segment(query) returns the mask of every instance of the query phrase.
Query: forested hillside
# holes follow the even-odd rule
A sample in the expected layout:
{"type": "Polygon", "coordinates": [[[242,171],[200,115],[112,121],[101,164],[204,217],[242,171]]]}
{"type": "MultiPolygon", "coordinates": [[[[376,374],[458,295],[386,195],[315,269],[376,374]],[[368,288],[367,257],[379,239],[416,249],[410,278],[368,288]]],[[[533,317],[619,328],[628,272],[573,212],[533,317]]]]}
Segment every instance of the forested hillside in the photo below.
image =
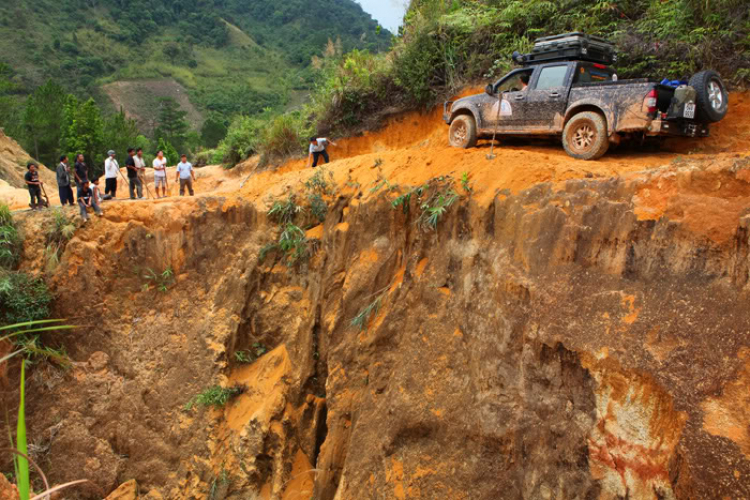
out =
{"type": "Polygon", "coordinates": [[[312,55],[321,53],[328,39],[340,39],[344,49],[363,48],[372,50],[386,48],[390,37],[353,0],[291,0],[283,2],[268,2],[259,0],[38,0],[5,0],[0,11],[0,60],[14,71],[21,92],[28,92],[50,78],[82,98],[93,94],[101,103],[100,85],[116,80],[172,78],[189,90],[192,101],[201,109],[227,114],[260,112],[263,108],[283,105],[291,88],[309,88],[311,78],[307,71],[312,55]]]}
{"type": "MultiPolygon", "coordinates": [[[[185,147],[215,146],[233,115],[257,115],[268,109],[279,111],[298,94],[308,93],[313,84],[312,57],[323,53],[330,39],[342,50],[363,49],[374,51],[388,49],[391,34],[384,30],[352,0],[289,0],[282,2],[250,0],[5,0],[0,11],[0,126],[48,164],[60,153],[60,129],[67,126],[33,123],[41,115],[25,108],[27,99],[43,84],[52,79],[56,93],[70,93],[83,103],[93,97],[104,118],[124,108],[129,117],[135,118],[138,130],[155,144],[164,137],[153,136],[160,124],[161,101],[166,97],[182,103],[190,126],[199,135],[189,140],[176,139],[185,147]],[[49,133],[39,136],[40,127],[49,133]]],[[[60,117],[64,96],[57,95],[50,115],[60,117]]],[[[45,95],[36,100],[46,103],[45,95]]],[[[99,143],[95,137],[88,142],[99,143]]]]}

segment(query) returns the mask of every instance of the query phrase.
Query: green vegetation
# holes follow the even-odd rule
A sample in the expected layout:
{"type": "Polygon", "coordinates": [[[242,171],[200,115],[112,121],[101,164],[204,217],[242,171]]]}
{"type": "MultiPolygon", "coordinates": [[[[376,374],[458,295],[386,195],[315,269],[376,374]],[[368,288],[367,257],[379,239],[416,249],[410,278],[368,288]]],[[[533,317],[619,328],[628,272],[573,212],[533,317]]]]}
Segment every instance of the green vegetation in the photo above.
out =
{"type": "Polygon", "coordinates": [[[465,171],[462,175],[461,182],[462,187],[464,191],[467,195],[471,195],[472,194],[474,189],[473,188],[472,184],[473,184],[470,180],[469,173],[465,171]]]}
{"type": "Polygon", "coordinates": [[[279,224],[279,238],[277,242],[269,243],[262,247],[259,254],[259,261],[263,263],[270,252],[279,251],[286,257],[286,263],[290,268],[302,261],[306,260],[316,250],[316,241],[307,238],[305,230],[320,224],[325,221],[328,213],[328,200],[337,194],[337,186],[332,172],[321,166],[306,182],[302,183],[306,205],[299,204],[298,195],[290,191],[285,200],[271,200],[272,204],[268,214],[269,218],[279,224]]]}
{"type": "Polygon", "coordinates": [[[201,393],[192,398],[184,407],[184,411],[191,411],[196,405],[200,407],[207,407],[222,408],[231,400],[245,392],[246,388],[240,385],[224,388],[216,385],[206,389],[201,393]]]}
{"type": "Polygon", "coordinates": [[[14,223],[10,209],[8,204],[0,203],[0,268],[10,269],[15,267],[18,261],[22,247],[22,240],[14,223]]]}
{"type": "MultiPolygon", "coordinates": [[[[338,44],[331,42],[322,56],[314,58],[315,86],[308,105],[295,112],[294,118],[301,125],[315,123],[317,131],[330,135],[343,135],[373,126],[393,107],[406,110],[430,106],[468,83],[484,79],[494,80],[513,67],[510,56],[514,50],[529,51],[536,37],[572,31],[582,31],[612,39],[618,46],[621,61],[617,66],[619,77],[684,78],[704,68],[717,69],[727,81],[735,85],[747,85],[750,80],[750,11],[743,0],[718,0],[710,3],[691,0],[629,0],[625,2],[550,2],[546,0],[451,0],[412,0],[400,38],[395,39],[389,54],[355,50],[347,52],[338,44]]],[[[255,151],[264,144],[261,139],[255,151]]]]}
{"type": "Polygon", "coordinates": [[[159,273],[150,268],[144,268],[142,277],[145,281],[142,287],[142,291],[148,291],[153,285],[158,292],[166,293],[170,286],[174,284],[174,273],[171,267],[167,267],[163,272],[159,273]]]}
{"type": "Polygon", "coordinates": [[[290,193],[285,201],[275,201],[268,213],[269,218],[280,224],[289,224],[293,222],[298,214],[304,212],[304,207],[296,204],[296,196],[294,193],[290,193]]]}
{"type": "MultiPolygon", "coordinates": [[[[162,131],[149,138],[155,143],[163,137],[180,151],[216,147],[224,137],[233,115],[260,116],[269,108],[278,112],[292,99],[297,99],[313,87],[312,57],[322,55],[328,40],[335,40],[341,51],[357,48],[378,51],[387,49],[392,35],[378,26],[353,0],[291,0],[279,3],[260,0],[228,0],[207,2],[198,0],[96,0],[38,0],[31,2],[8,0],[0,13],[0,126],[43,163],[53,165],[60,152],[86,152],[91,167],[103,162],[103,151],[112,148],[120,154],[128,146],[135,146],[134,136],[124,148],[111,142],[112,135],[104,134],[105,149],[98,148],[101,130],[89,99],[94,97],[105,123],[113,110],[103,88],[112,82],[132,80],[176,81],[186,89],[191,101],[207,117],[200,130],[179,130],[179,121],[157,120],[162,131]],[[60,143],[60,127],[67,93],[73,93],[79,102],[74,134],[70,134],[71,122],[64,127],[65,143],[60,143]],[[35,92],[41,85],[51,92],[35,92]],[[93,123],[80,123],[84,115],[93,123]],[[181,136],[192,133],[189,141],[181,136]],[[177,125],[178,130],[163,130],[177,125]]],[[[287,143],[288,132],[297,126],[281,118],[266,138],[268,152],[288,154],[296,145],[287,143]]],[[[143,116],[140,120],[153,122],[158,116],[143,116]]],[[[155,100],[145,95],[134,99],[155,100]]],[[[172,108],[174,117],[182,111],[172,108]]],[[[108,87],[105,92],[119,92],[108,87]]]]}
{"type": "Polygon", "coordinates": [[[255,342],[250,349],[242,350],[235,352],[235,358],[239,363],[246,364],[251,364],[268,352],[268,348],[264,345],[258,342],[255,342]]]}
{"type": "Polygon", "coordinates": [[[76,224],[59,208],[52,211],[52,225],[48,230],[46,236],[45,257],[46,271],[51,272],[55,270],[58,266],[60,261],[60,257],[67,243],[73,236],[77,228],[76,224]]]}
{"type": "Polygon", "coordinates": [[[379,312],[383,300],[385,296],[385,292],[377,297],[374,301],[369,304],[352,319],[351,325],[355,327],[360,331],[366,330],[371,317],[379,312]]]}
{"type": "MultiPolygon", "coordinates": [[[[9,436],[12,448],[8,450],[13,454],[14,474],[20,500],[31,500],[30,463],[38,471],[44,482],[46,490],[33,498],[40,498],[71,486],[85,482],[85,480],[75,481],[51,488],[38,465],[32,461],[29,455],[29,450],[25,411],[26,393],[25,383],[26,379],[26,362],[22,360],[20,375],[19,406],[17,417],[15,443],[9,429],[9,436]]],[[[0,328],[0,334],[6,331],[14,331],[15,333],[4,336],[0,335],[0,341],[4,341],[16,335],[26,335],[34,332],[52,329],[61,328],[60,325],[49,327],[43,325],[53,323],[59,323],[59,320],[45,321],[11,325],[0,328]]],[[[13,357],[24,352],[20,350],[0,358],[0,365],[7,362],[13,357]]]]}
{"type": "MultiPolygon", "coordinates": [[[[414,196],[420,210],[420,214],[417,220],[417,225],[425,231],[437,229],[438,224],[447,211],[461,197],[452,189],[453,181],[448,177],[438,177],[399,196],[391,202],[393,209],[401,207],[404,214],[409,214],[411,210],[411,201],[414,196]]],[[[467,192],[471,195],[471,187],[467,190],[468,177],[465,173],[462,184],[467,192]]]]}
{"type": "Polygon", "coordinates": [[[178,151],[185,151],[185,149],[188,137],[189,125],[186,119],[187,113],[181,110],[177,101],[172,98],[162,98],[159,102],[159,109],[158,126],[155,132],[155,138],[161,143],[168,144],[178,151]]]}

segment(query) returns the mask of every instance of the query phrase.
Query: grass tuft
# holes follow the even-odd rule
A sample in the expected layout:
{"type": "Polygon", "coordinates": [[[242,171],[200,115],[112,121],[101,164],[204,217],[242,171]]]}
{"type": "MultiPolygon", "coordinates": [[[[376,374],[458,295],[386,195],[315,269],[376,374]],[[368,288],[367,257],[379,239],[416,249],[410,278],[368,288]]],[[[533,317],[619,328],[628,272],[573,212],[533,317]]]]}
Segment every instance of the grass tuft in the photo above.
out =
{"type": "Polygon", "coordinates": [[[351,325],[359,329],[360,332],[366,330],[370,319],[373,315],[378,313],[380,309],[382,301],[385,295],[384,294],[377,297],[374,301],[369,304],[352,319],[351,325]]]}
{"type": "Polygon", "coordinates": [[[246,391],[246,387],[241,385],[236,385],[231,387],[225,388],[216,385],[208,388],[201,393],[192,398],[184,407],[185,411],[190,411],[196,406],[205,408],[207,407],[222,408],[230,401],[246,391]]]}

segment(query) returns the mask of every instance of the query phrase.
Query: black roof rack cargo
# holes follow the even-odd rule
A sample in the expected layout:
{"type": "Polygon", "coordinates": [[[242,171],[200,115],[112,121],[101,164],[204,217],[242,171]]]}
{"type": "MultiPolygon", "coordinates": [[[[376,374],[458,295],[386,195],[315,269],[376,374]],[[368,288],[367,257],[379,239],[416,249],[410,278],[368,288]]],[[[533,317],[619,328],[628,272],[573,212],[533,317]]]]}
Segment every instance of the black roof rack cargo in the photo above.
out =
{"type": "Polygon", "coordinates": [[[616,48],[612,43],[603,38],[579,32],[573,32],[553,36],[543,37],[536,40],[532,52],[528,54],[520,54],[514,51],[513,58],[518,64],[527,65],[558,61],[583,60],[608,65],[616,64],[617,60],[616,48]]]}

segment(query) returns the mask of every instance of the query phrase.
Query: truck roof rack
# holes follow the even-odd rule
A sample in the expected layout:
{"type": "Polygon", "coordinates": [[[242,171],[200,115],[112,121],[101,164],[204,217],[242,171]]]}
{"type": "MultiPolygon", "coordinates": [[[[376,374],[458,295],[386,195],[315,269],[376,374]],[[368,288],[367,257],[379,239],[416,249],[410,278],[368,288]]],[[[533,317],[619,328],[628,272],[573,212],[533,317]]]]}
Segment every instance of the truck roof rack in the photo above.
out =
{"type": "Polygon", "coordinates": [[[608,65],[616,64],[617,60],[616,48],[612,43],[603,38],[579,32],[572,32],[558,35],[544,37],[537,39],[531,53],[525,54],[514,52],[512,57],[515,62],[525,66],[542,63],[562,61],[586,61],[608,65]]]}

